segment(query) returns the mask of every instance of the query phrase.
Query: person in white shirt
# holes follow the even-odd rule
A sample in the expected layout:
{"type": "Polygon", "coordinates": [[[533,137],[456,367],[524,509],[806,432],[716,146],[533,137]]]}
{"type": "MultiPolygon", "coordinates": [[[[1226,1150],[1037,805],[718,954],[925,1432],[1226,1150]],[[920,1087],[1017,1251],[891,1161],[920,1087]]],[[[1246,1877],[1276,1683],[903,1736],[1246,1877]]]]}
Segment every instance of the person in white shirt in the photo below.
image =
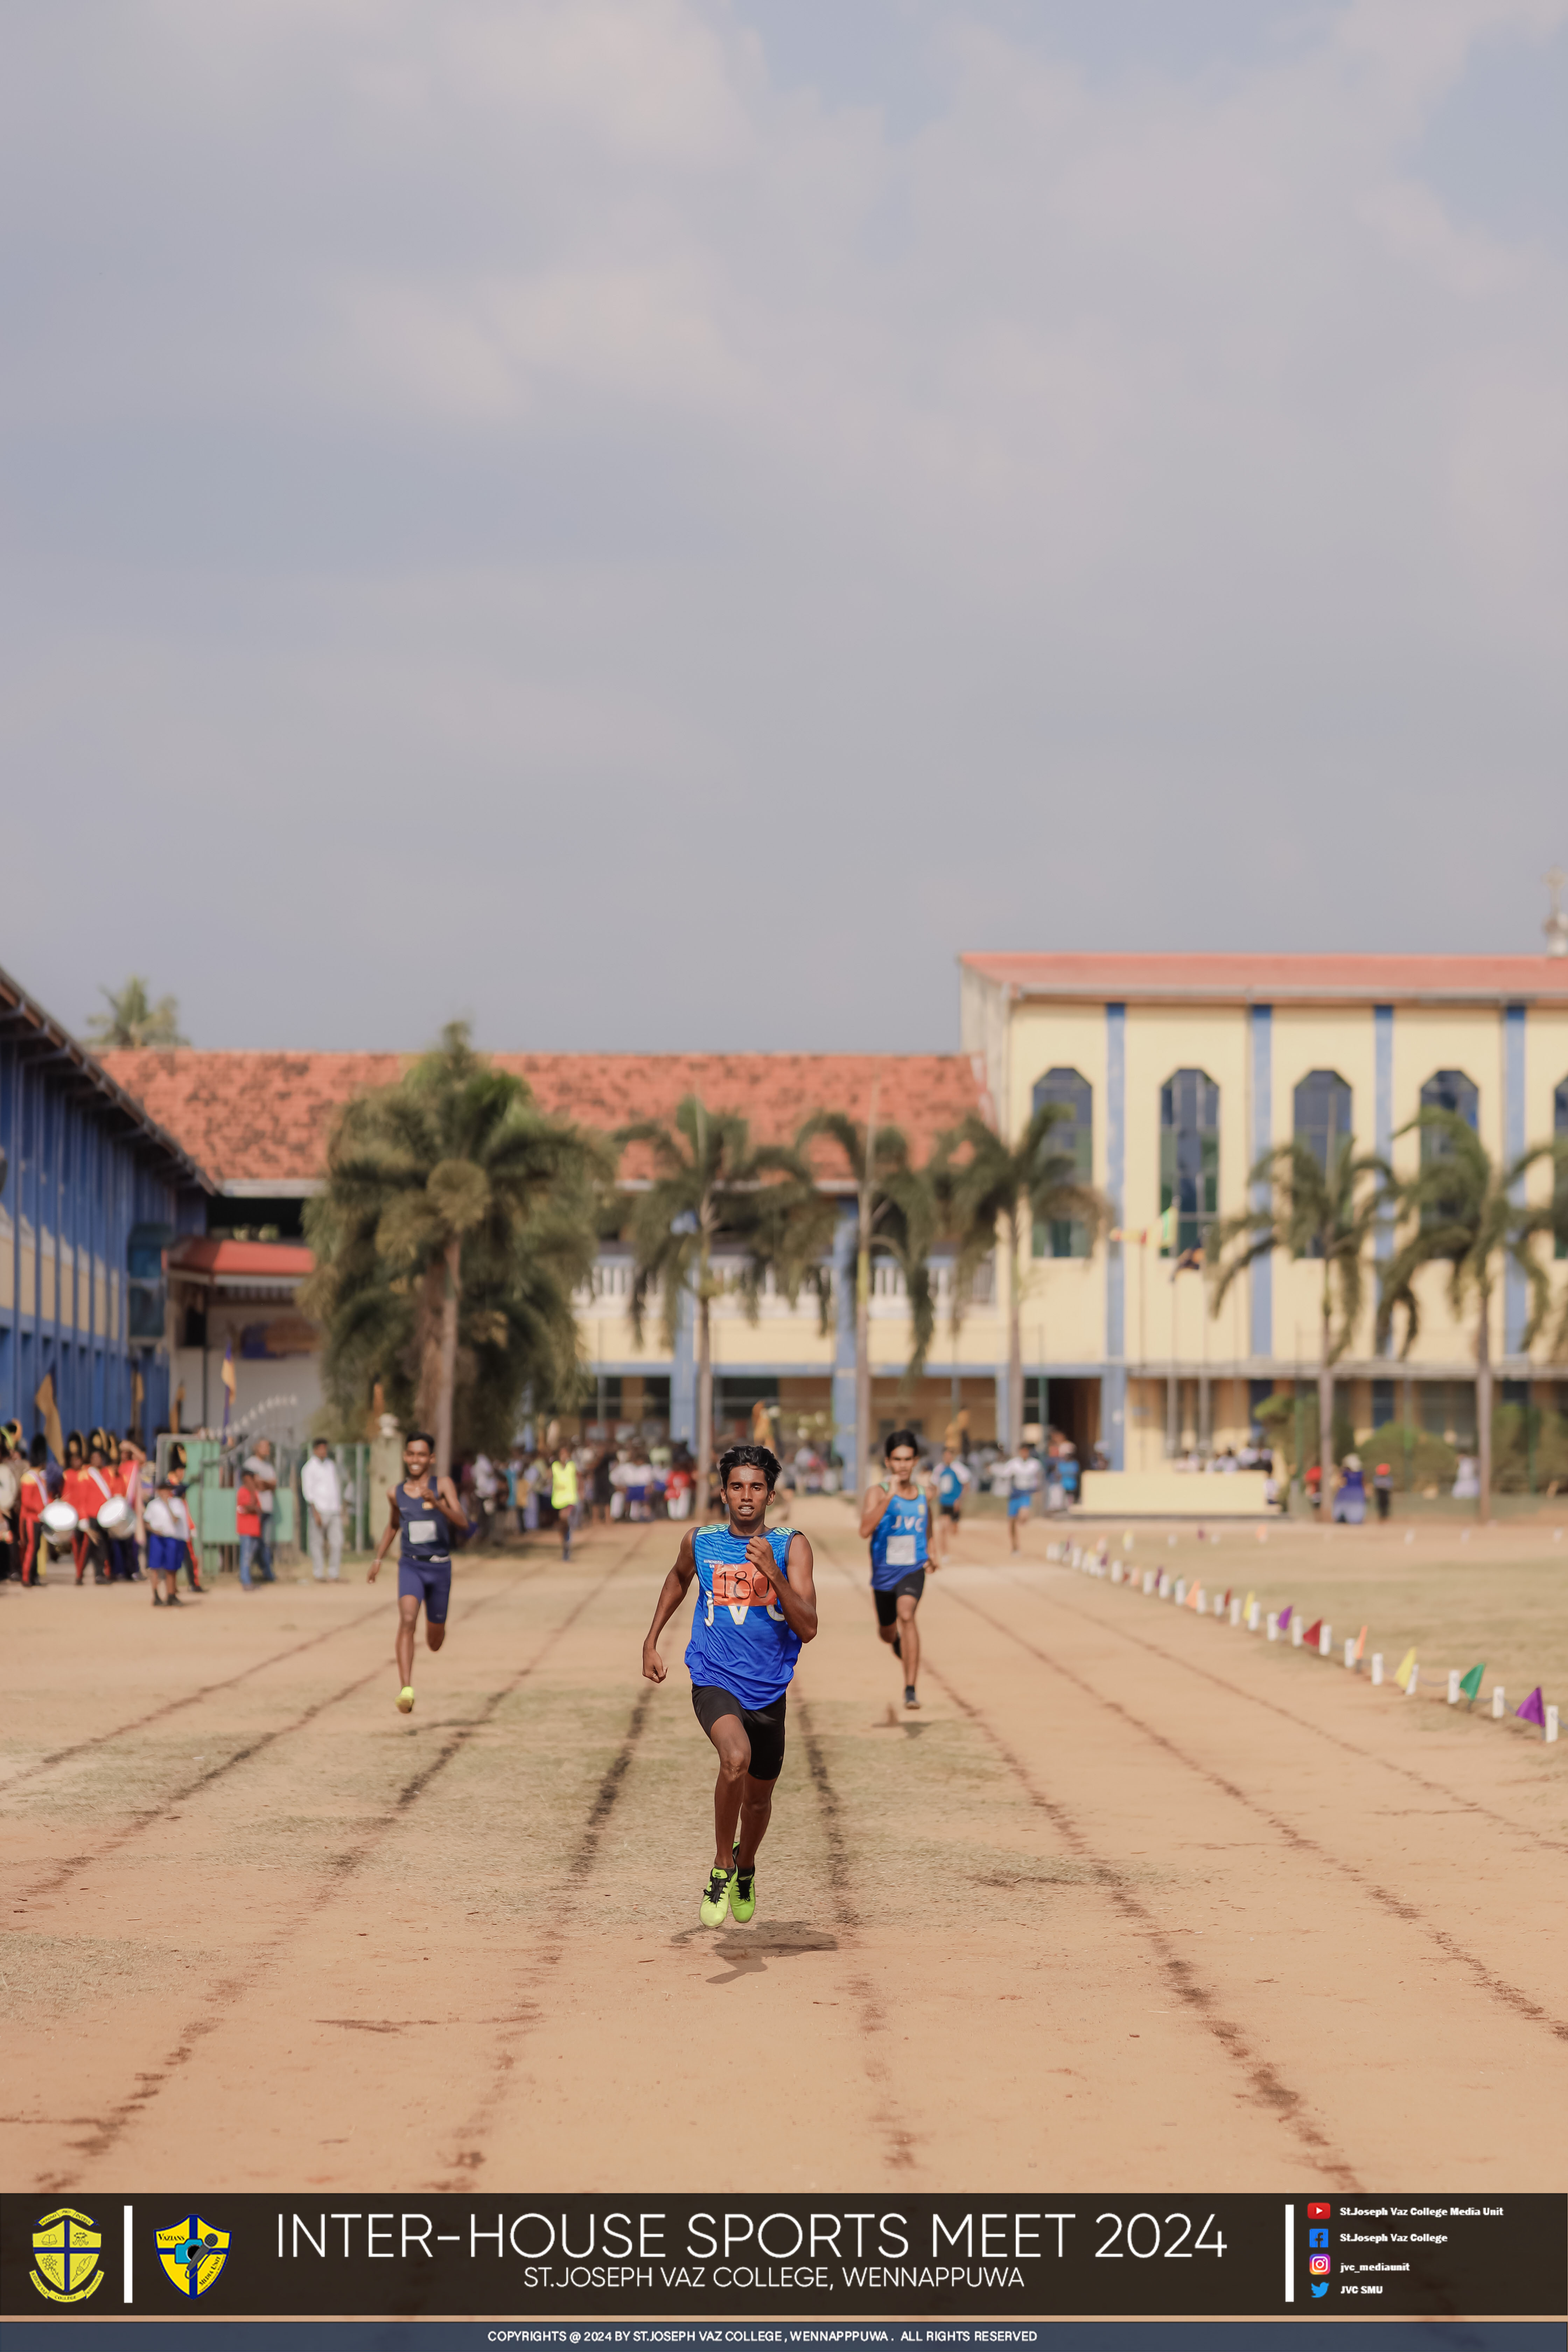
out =
{"type": "Polygon", "coordinates": [[[172,1476],[166,1473],[159,1481],[153,1499],[145,1505],[144,1519],[148,1538],[149,1570],[154,1584],[153,1604],[172,1607],[183,1605],[176,1590],[177,1573],[182,1561],[194,1570],[199,1569],[199,1549],[188,1509],[172,1476]]]}
{"type": "Polygon", "coordinates": [[[993,1491],[1005,1493],[1007,1498],[1008,1528],[1011,1552],[1017,1553],[1020,1549],[1019,1537],[1022,1525],[1027,1520],[1033,1497],[1043,1482],[1044,1474],[1037,1457],[1032,1451],[1022,1450],[994,1465],[992,1474],[993,1491]]]}
{"type": "Polygon", "coordinates": [[[343,1540],[342,1495],[337,1468],[326,1439],[318,1439],[300,1474],[301,1491],[310,1514],[309,1540],[315,1580],[339,1580],[343,1540]]]}

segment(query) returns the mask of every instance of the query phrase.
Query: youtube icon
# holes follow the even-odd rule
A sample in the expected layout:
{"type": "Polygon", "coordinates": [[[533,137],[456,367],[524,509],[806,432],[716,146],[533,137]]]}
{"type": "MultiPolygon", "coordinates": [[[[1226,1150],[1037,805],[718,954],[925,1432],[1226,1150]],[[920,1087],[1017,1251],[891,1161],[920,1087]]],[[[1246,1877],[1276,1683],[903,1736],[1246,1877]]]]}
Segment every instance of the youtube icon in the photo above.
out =
{"type": "Polygon", "coordinates": [[[1307,2213],[1309,2221],[1319,2221],[1330,2219],[1331,2214],[1331,2207],[1328,2201],[1312,2201],[1308,2203],[1307,2213]]]}

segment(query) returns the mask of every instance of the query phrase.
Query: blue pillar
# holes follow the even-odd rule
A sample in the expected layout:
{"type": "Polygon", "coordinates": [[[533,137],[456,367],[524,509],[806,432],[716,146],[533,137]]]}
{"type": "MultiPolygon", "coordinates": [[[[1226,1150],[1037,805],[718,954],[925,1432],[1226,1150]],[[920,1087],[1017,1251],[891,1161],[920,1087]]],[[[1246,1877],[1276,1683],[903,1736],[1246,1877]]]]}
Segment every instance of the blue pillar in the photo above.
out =
{"type": "Polygon", "coordinates": [[[697,1442],[697,1381],[695,1357],[695,1300],[689,1286],[683,1285],[679,1295],[674,1349],[671,1363],[671,1441],[695,1448],[697,1442]]]}
{"type": "MultiPolygon", "coordinates": [[[[1386,1004],[1373,1006],[1374,1043],[1374,1150],[1387,1162],[1392,1153],[1394,1107],[1394,1006],[1386,1004]]],[[[1394,1233],[1392,1222],[1385,1216],[1378,1220],[1374,1234],[1374,1261],[1381,1265],[1392,1255],[1394,1233]]],[[[1383,1352],[1392,1353],[1393,1337],[1391,1332],[1383,1352]]]]}
{"type": "MultiPolygon", "coordinates": [[[[1252,1159],[1255,1165],[1271,1148],[1273,1140],[1272,1099],[1272,1007],[1256,1004],[1251,1011],[1252,1080],[1252,1159]]],[[[1272,1358],[1272,1255],[1264,1255],[1254,1263],[1250,1276],[1250,1353],[1255,1360],[1272,1358]]],[[[1252,1187],[1252,1204],[1265,1213],[1270,1206],[1270,1185],[1262,1180],[1252,1187]]]]}
{"type": "MultiPolygon", "coordinates": [[[[1522,1003],[1507,1006],[1504,1014],[1504,1157],[1509,1162],[1516,1161],[1526,1150],[1526,1008],[1522,1003]]],[[[1506,1354],[1515,1356],[1524,1353],[1524,1333],[1529,1316],[1529,1286],[1522,1269],[1509,1259],[1504,1269],[1504,1347],[1506,1354]]],[[[1522,1204],[1526,1193],[1522,1176],[1510,1188],[1510,1198],[1522,1204]]]]}
{"type": "Polygon", "coordinates": [[[836,1321],[832,1398],[836,1448],[847,1473],[851,1487],[858,1492],[860,1471],[860,1453],[857,1444],[855,1381],[855,1300],[858,1209],[853,1202],[840,1202],[834,1238],[833,1273],[836,1321]]]}
{"type": "MultiPolygon", "coordinates": [[[[1125,1366],[1125,1245],[1118,1239],[1107,1244],[1106,1287],[1106,1370],[1101,1381],[1101,1441],[1113,1471],[1125,1468],[1127,1375],[1125,1366]]],[[[1107,1192],[1118,1230],[1125,1223],[1125,1003],[1107,1004],[1106,1067],[1107,1192]]]]}

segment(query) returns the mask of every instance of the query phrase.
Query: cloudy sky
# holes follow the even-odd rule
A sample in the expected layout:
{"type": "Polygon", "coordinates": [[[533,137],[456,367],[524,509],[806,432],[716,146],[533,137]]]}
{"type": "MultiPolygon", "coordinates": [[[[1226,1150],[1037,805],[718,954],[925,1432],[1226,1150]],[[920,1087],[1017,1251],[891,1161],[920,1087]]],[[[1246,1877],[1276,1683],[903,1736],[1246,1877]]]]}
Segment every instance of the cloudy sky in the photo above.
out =
{"type": "Polygon", "coordinates": [[[198,1045],[416,1045],[460,1012],[487,1044],[535,1048],[931,1048],[957,1043],[955,954],[977,947],[1538,950],[1546,866],[1568,861],[1568,0],[10,0],[0,19],[0,744],[6,814],[0,961],[69,1023],[131,970],[175,992],[198,1045]]]}

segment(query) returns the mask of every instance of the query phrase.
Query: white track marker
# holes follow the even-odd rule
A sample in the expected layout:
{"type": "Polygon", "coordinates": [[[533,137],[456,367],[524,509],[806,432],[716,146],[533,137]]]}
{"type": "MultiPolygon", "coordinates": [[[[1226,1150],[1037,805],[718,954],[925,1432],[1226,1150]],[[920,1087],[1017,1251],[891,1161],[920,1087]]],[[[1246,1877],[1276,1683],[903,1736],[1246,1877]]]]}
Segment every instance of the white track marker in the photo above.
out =
{"type": "Polygon", "coordinates": [[[1384,1680],[1384,1654],[1373,1653],[1371,1664],[1371,1681],[1373,1686],[1380,1686],[1384,1680]]]}
{"type": "Polygon", "coordinates": [[[1505,1687],[1500,1684],[1492,1687],[1491,1713],[1494,1720],[1501,1720],[1505,1713],[1505,1687]]]}
{"type": "Polygon", "coordinates": [[[1559,1708],[1556,1704],[1546,1706],[1545,1714],[1544,1739],[1547,1744],[1555,1743],[1559,1738],[1559,1708]]]}
{"type": "Polygon", "coordinates": [[[1144,1596],[1152,1596],[1155,1589],[1155,1576],[1153,1570],[1145,1570],[1142,1579],[1142,1589],[1144,1596]]]}
{"type": "Polygon", "coordinates": [[[1404,1540],[1407,1546],[1413,1543],[1414,1539],[1414,1529],[1406,1529],[1404,1540]]]}
{"type": "Polygon", "coordinates": [[[1178,1577],[1173,1589],[1175,1604],[1179,1607],[1184,1604],[1187,1591],[1186,1580],[1178,1577]]]}
{"type": "Polygon", "coordinates": [[[1261,1620],[1261,1604],[1254,1600],[1247,1616],[1247,1630],[1255,1633],[1259,1630],[1261,1620]]]}
{"type": "Polygon", "coordinates": [[[1346,1638],[1343,1646],[1343,1661],[1346,1671],[1353,1671],[1356,1664],[1355,1655],[1356,1643],[1353,1638],[1346,1638]]]}
{"type": "Polygon", "coordinates": [[[1418,1663],[1412,1663],[1405,1696],[1412,1698],[1416,1693],[1418,1687],[1420,1670],[1418,1663]]]}
{"type": "Polygon", "coordinates": [[[133,2205],[126,2204],[123,2208],[123,2281],[122,2300],[127,2306],[133,2301],[133,2205]]]}
{"type": "Polygon", "coordinates": [[[1292,1646],[1301,1646],[1304,1639],[1305,1629],[1300,1612],[1292,1611],[1290,1631],[1292,1646]]]}
{"type": "Polygon", "coordinates": [[[1460,1672],[1457,1669],[1449,1669],[1447,1675],[1447,1703],[1451,1706],[1458,1706],[1460,1696],[1460,1672]]]}
{"type": "Polygon", "coordinates": [[[1326,1658],[1332,1654],[1331,1625],[1325,1622],[1321,1628],[1319,1649],[1320,1656],[1326,1658]]]}
{"type": "Polygon", "coordinates": [[[1267,1638],[1271,1643],[1279,1639],[1279,1621],[1277,1613],[1269,1612],[1267,1621],[1267,1638]]]}
{"type": "Polygon", "coordinates": [[[1240,1596],[1233,1596],[1230,1604],[1229,1622],[1232,1628],[1239,1628],[1242,1619],[1242,1601],[1240,1596]]]}

